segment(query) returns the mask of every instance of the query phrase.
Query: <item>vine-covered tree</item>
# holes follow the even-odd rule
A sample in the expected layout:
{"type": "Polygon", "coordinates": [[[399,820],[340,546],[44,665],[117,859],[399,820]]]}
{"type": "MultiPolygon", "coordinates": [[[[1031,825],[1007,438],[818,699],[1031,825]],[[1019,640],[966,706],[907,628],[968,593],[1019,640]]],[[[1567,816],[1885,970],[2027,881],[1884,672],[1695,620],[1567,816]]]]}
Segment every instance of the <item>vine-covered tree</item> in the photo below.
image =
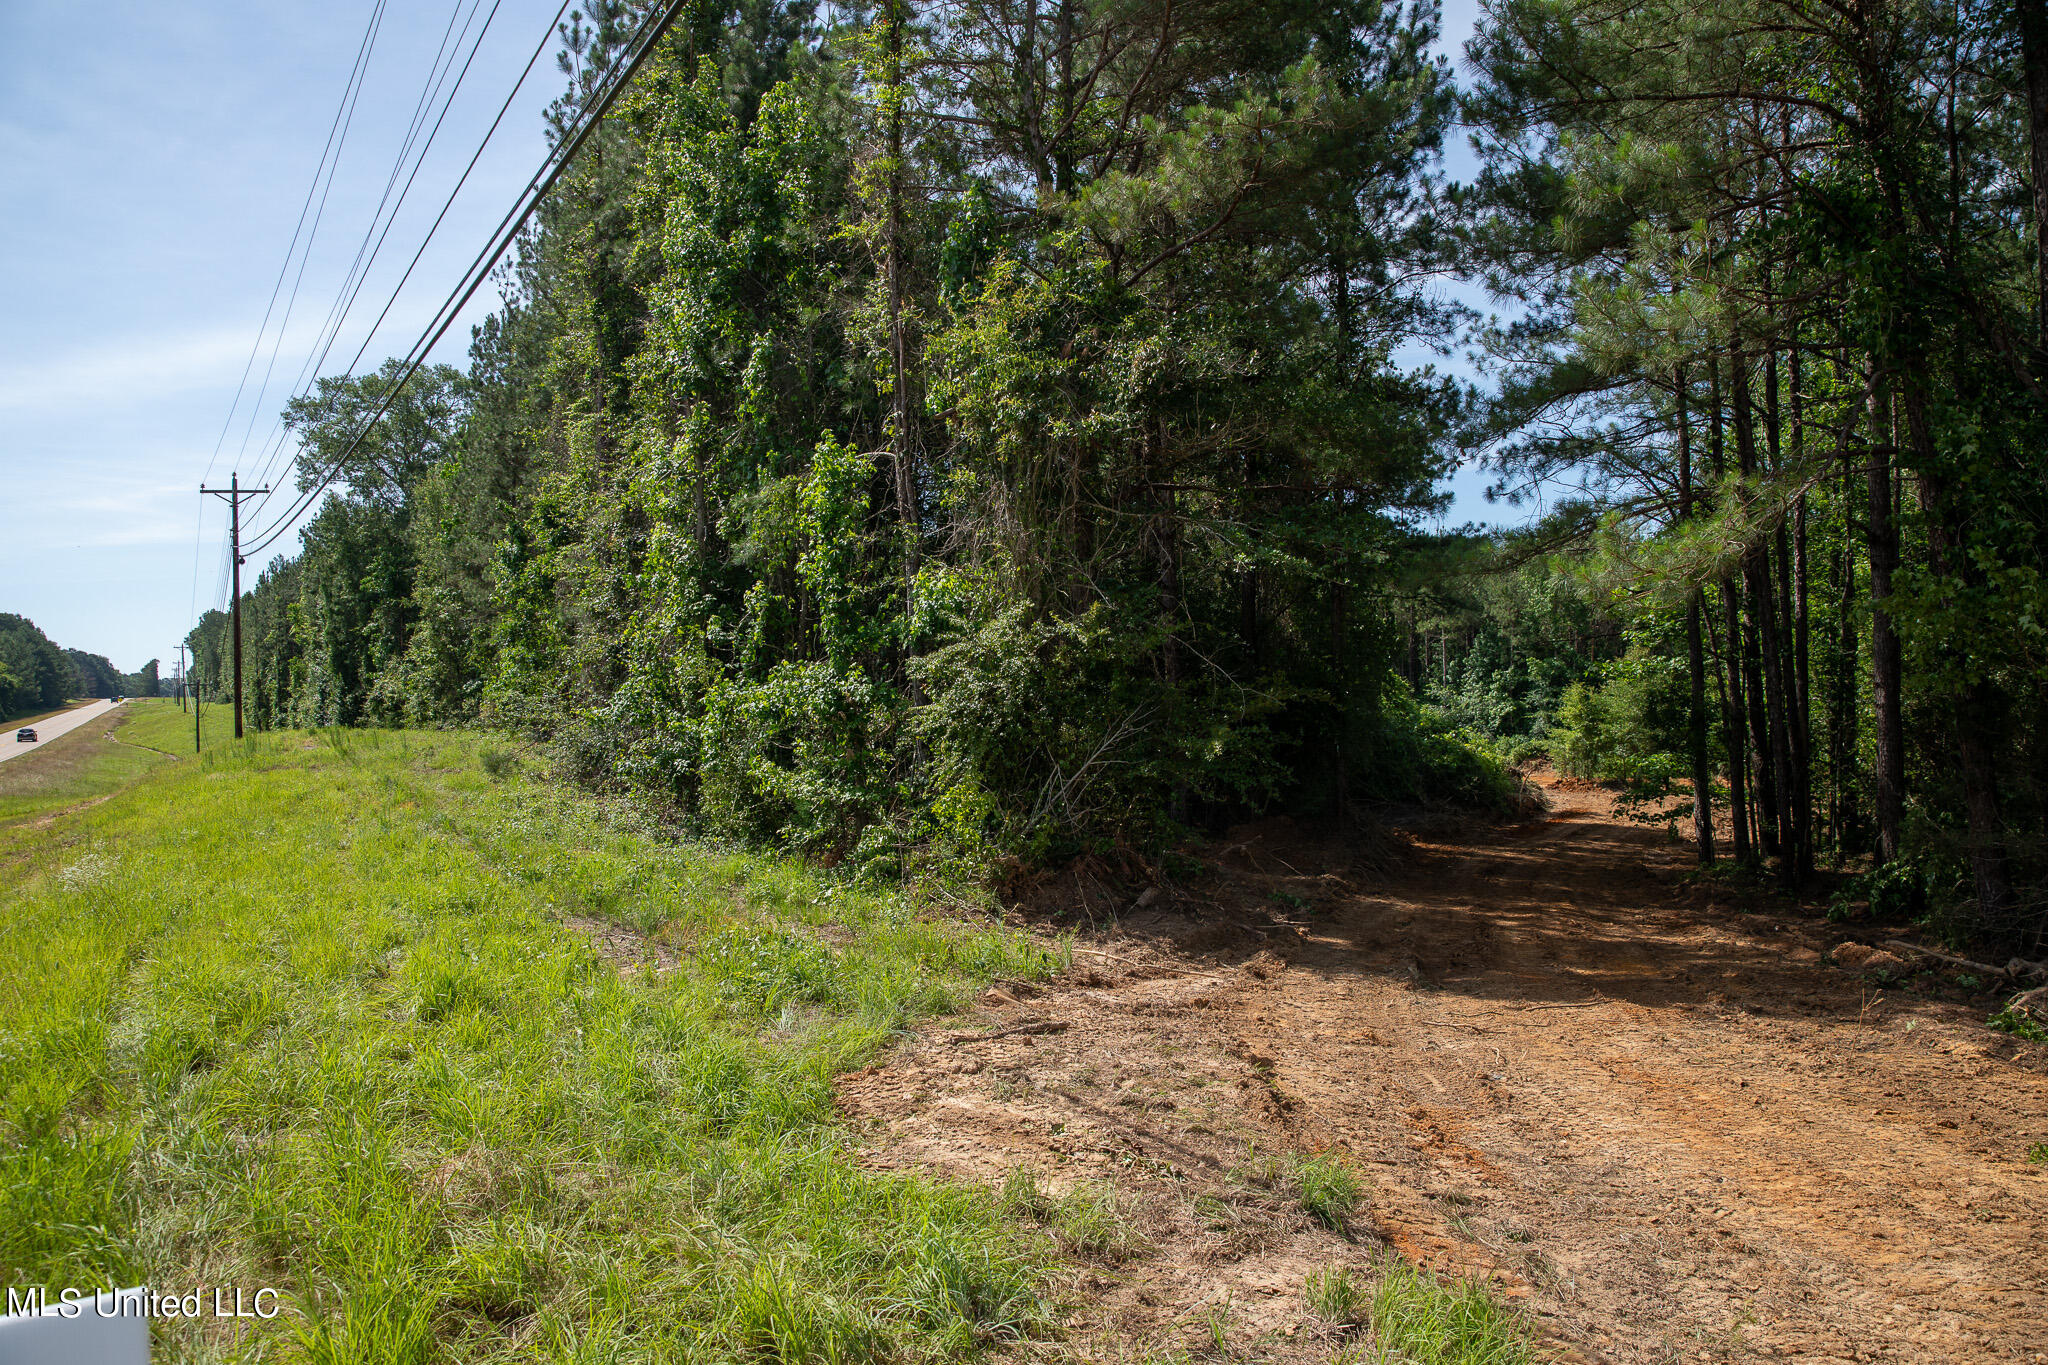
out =
{"type": "MultiPolygon", "coordinates": [[[[1453,105],[1431,5],[1361,4],[895,3],[826,15],[805,5],[705,6],[678,27],[524,240],[503,309],[477,336],[469,375],[437,375],[338,470],[338,452],[391,375],[331,382],[289,414],[311,477],[339,482],[294,560],[268,570],[245,609],[256,655],[256,722],[480,718],[557,734],[592,776],[653,786],[704,826],[895,865],[911,850],[1046,855],[1091,844],[1158,841],[1194,821],[1273,804],[1337,811],[1355,794],[1503,790],[1498,764],[1430,729],[1395,676],[1389,562],[1413,543],[1448,457],[1456,389],[1391,357],[1451,326],[1424,285],[1453,264],[1432,169],[1453,105]]],[[[561,139],[649,11],[626,3],[587,7],[563,34],[568,91],[550,114],[561,139]]]]}

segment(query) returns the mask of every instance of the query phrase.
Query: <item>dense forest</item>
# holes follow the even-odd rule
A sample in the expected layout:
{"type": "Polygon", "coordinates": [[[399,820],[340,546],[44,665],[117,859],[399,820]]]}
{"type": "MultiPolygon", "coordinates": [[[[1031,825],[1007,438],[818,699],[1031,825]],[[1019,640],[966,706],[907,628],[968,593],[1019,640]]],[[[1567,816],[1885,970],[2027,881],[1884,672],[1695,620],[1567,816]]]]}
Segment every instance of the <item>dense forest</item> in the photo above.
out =
{"type": "MultiPolygon", "coordinates": [[[[1270,809],[1342,817],[1376,801],[1511,803],[1520,759],[1627,785],[1648,816],[1679,822],[1701,857],[1802,880],[1839,868],[1967,938],[2038,950],[2043,940],[2048,470],[2048,21],[2040,4],[1488,1],[1458,73],[1436,50],[1436,7],[1365,0],[974,0],[861,8],[700,0],[669,33],[516,248],[499,313],[475,332],[468,367],[423,369],[373,423],[400,369],[326,379],[288,409],[302,491],[327,491],[294,556],[274,562],[241,602],[253,724],[486,724],[547,737],[582,778],[650,791],[704,831],[789,845],[886,876],[931,861],[978,869],[1168,844],[1188,831],[1270,809]],[[1433,532],[1444,476],[1477,458],[1529,524],[1497,535],[1433,532]],[[1452,304],[1450,280],[1483,281],[1506,322],[1452,304]],[[1445,141],[1470,135],[1480,164],[1469,184],[1446,178],[1445,141]],[[1484,360],[1478,384],[1415,360],[1470,347],[1484,360]]],[[[593,0],[563,30],[559,139],[660,5],[593,0]]],[[[227,619],[211,612],[189,639],[202,685],[224,683],[227,619]]]]}
{"type": "Polygon", "coordinates": [[[0,717],[12,717],[61,707],[74,698],[157,695],[160,686],[158,660],[152,660],[134,674],[122,674],[104,657],[57,646],[27,618],[0,612],[0,717]]]}

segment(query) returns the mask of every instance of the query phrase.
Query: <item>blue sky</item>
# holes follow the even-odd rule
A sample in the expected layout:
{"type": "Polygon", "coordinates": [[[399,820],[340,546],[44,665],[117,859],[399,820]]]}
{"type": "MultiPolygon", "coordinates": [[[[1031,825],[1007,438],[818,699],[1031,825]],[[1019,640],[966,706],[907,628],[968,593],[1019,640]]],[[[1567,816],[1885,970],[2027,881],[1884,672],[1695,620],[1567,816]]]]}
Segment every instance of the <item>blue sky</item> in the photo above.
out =
{"type": "MultiPolygon", "coordinates": [[[[371,0],[170,5],[119,0],[91,7],[89,36],[79,7],[0,1],[0,164],[8,167],[0,213],[0,403],[0,609],[28,616],[60,644],[105,654],[126,670],[157,656],[169,665],[193,615],[196,540],[199,609],[215,598],[225,507],[196,493],[219,439],[370,14],[371,0]]],[[[268,393],[241,455],[249,402],[236,417],[210,481],[251,470],[368,225],[441,41],[455,0],[402,0],[388,6],[268,393]]],[[[352,353],[555,12],[558,0],[504,0],[339,346],[336,362],[352,353]]],[[[364,363],[406,349],[544,154],[540,112],[561,85],[550,54],[543,58],[364,363]]],[[[458,323],[437,358],[461,360],[469,329],[458,323]]],[[[250,383],[261,380],[271,344],[266,340],[250,383]]]]}
{"type": "MultiPolygon", "coordinates": [[[[0,0],[0,164],[7,167],[0,213],[0,392],[0,609],[28,616],[59,644],[104,654],[129,671],[155,656],[169,668],[195,613],[218,601],[225,507],[196,493],[199,484],[253,473],[382,193],[457,0],[397,0],[385,14],[297,299],[260,406],[250,401],[270,358],[276,318],[224,442],[221,435],[374,1],[221,0],[201,6],[115,0],[92,7],[88,35],[77,7],[0,0]]],[[[556,10],[557,0],[499,0],[495,18],[326,371],[351,356],[556,10]]],[[[538,66],[363,361],[366,368],[408,347],[543,155],[541,110],[561,86],[550,52],[538,66]]],[[[435,356],[460,364],[472,322],[491,302],[487,287],[435,356]]],[[[1450,0],[1445,35],[1455,53],[1468,33],[1477,0],[1450,0]]],[[[1453,520],[1485,517],[1476,474],[1459,478],[1453,520]]]]}

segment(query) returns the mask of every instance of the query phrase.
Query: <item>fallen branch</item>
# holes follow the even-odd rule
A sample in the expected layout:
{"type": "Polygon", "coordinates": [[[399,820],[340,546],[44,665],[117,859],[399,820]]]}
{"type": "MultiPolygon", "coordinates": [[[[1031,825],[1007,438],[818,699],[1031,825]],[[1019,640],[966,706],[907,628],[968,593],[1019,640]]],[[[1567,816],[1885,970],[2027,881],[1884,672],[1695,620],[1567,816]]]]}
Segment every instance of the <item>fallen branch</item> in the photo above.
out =
{"type": "Polygon", "coordinates": [[[2004,976],[2010,974],[2008,968],[1992,965],[1897,939],[1884,940],[1884,947],[1915,953],[1963,968],[1993,976],[2004,976]]]}
{"type": "Polygon", "coordinates": [[[965,1034],[949,1036],[946,1040],[949,1044],[956,1045],[973,1042],[991,1041],[1013,1036],[1057,1034],[1066,1031],[1071,1025],[1065,1021],[1049,1021],[1023,1024],[985,1034],[965,1034]]]}
{"type": "Polygon", "coordinates": [[[1146,971],[1157,971],[1199,979],[1221,981],[1226,979],[1216,975],[1125,958],[1096,950],[1077,947],[1072,950],[1075,954],[1084,954],[1146,971]]]}

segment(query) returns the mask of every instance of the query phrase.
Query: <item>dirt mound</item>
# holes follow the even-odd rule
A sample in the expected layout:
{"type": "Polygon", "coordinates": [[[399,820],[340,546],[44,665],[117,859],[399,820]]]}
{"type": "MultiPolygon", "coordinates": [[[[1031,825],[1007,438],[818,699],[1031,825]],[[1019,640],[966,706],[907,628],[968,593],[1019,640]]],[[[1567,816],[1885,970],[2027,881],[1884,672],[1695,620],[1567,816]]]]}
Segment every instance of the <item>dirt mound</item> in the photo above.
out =
{"type": "Polygon", "coordinates": [[[1552,818],[1482,839],[1415,835],[1405,856],[1364,866],[1343,844],[1279,825],[1241,830],[1211,855],[1212,872],[1118,915],[1084,945],[1070,978],[1041,993],[1011,988],[842,1086],[878,1165],[926,1167],[1000,1186],[1022,1169],[1053,1193],[1106,1189],[1129,1239],[1096,1257],[1075,1293],[1074,1349],[1098,1356],[1230,1340],[1272,1359],[1328,1360],[1331,1344],[1302,1301],[1308,1272],[1393,1251],[1444,1273],[1481,1275],[1527,1305],[1560,1349],[1587,1360],[2048,1361],[2047,1167],[2027,1161],[2028,1144],[2048,1140],[2048,1049],[1986,1031],[1982,1001],[1918,996],[1827,965],[1819,932],[1678,889],[1684,846],[1613,818],[1602,792],[1552,790],[1552,818]],[[1291,1172],[1309,1153],[1328,1152],[1364,1178],[1366,1195],[1345,1236],[1309,1216],[1291,1172]]]}

